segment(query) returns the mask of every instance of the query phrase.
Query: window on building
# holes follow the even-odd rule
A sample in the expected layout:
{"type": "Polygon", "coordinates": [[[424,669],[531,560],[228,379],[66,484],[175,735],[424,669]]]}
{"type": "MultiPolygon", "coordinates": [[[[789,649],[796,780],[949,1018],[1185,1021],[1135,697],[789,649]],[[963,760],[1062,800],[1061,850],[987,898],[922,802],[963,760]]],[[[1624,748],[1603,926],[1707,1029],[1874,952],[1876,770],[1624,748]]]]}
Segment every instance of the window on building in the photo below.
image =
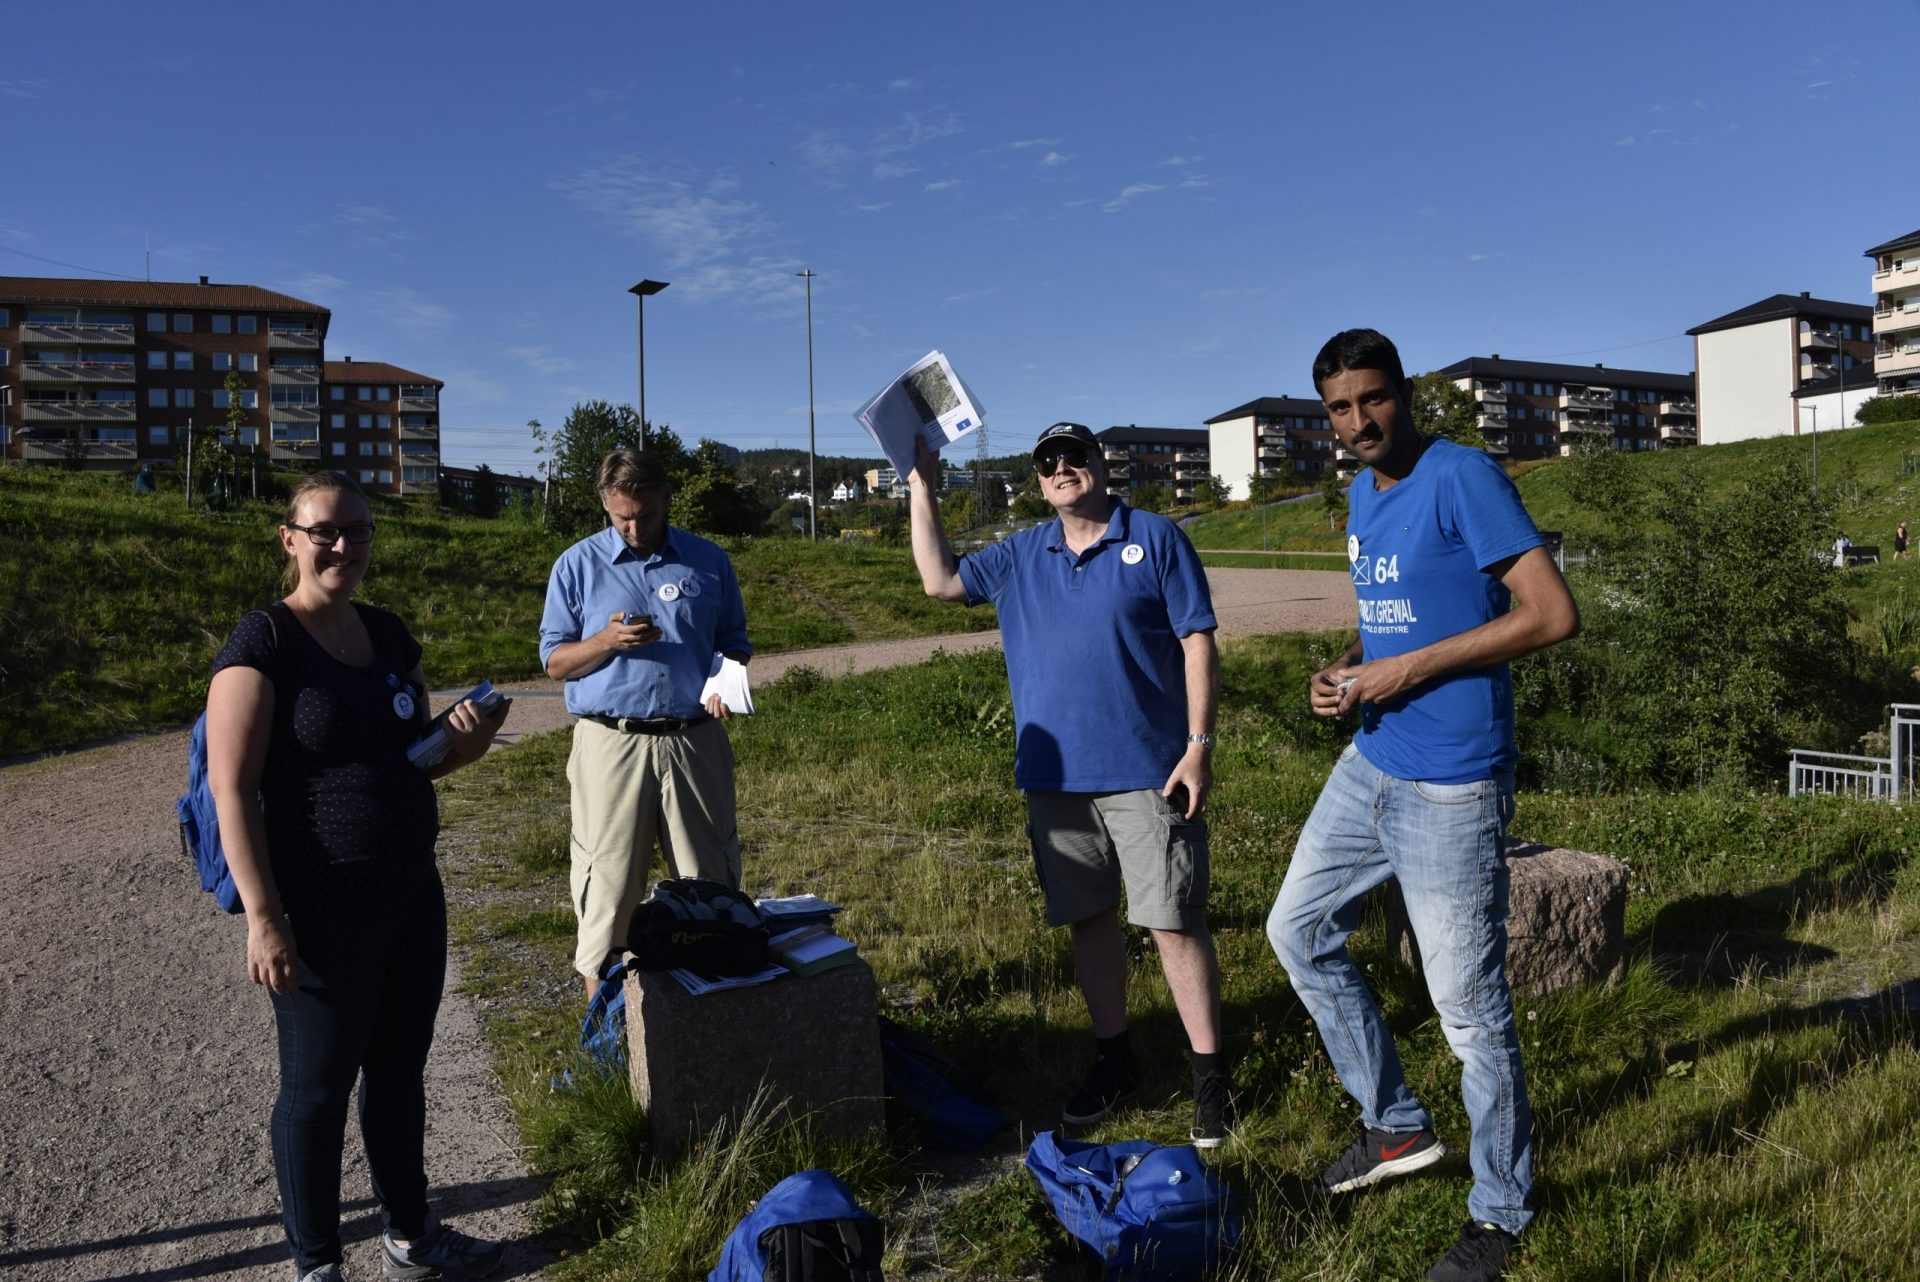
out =
{"type": "Polygon", "coordinates": [[[379,401],[387,401],[392,399],[393,389],[387,386],[381,386],[376,389],[376,399],[379,401]]]}
{"type": "Polygon", "coordinates": [[[147,440],[150,445],[163,446],[167,444],[169,439],[169,429],[165,427],[148,427],[147,432],[147,440]]]}
{"type": "Polygon", "coordinates": [[[370,469],[361,469],[358,474],[359,481],[363,484],[373,484],[375,480],[375,472],[370,469]]]}
{"type": "Polygon", "coordinates": [[[147,394],[149,407],[159,408],[169,405],[169,390],[164,388],[149,388],[147,394]]]}
{"type": "Polygon", "coordinates": [[[10,310],[5,308],[0,308],[0,328],[10,328],[10,310]]]}
{"type": "Polygon", "coordinates": [[[346,415],[343,413],[333,413],[329,415],[329,427],[336,429],[344,429],[346,426],[346,415]]]}
{"type": "Polygon", "coordinates": [[[391,442],[382,441],[378,443],[377,452],[379,456],[386,457],[391,457],[393,450],[391,442]]]}
{"type": "Polygon", "coordinates": [[[335,441],[330,444],[330,452],[335,457],[344,457],[346,454],[346,446],[345,442],[335,441]]]}
{"type": "Polygon", "coordinates": [[[168,352],[151,350],[146,353],[147,359],[147,368],[151,370],[163,370],[167,368],[168,362],[168,352]]]}
{"type": "Polygon", "coordinates": [[[375,423],[377,430],[391,430],[391,416],[387,414],[380,414],[375,416],[375,423]]]}
{"type": "Polygon", "coordinates": [[[237,332],[244,335],[257,334],[257,317],[244,315],[236,318],[237,332]]]}
{"type": "Polygon", "coordinates": [[[173,352],[172,367],[176,370],[193,370],[193,353],[184,351],[173,352]]]}
{"type": "Polygon", "coordinates": [[[391,484],[393,474],[391,469],[381,469],[378,474],[380,484],[391,484]]]}
{"type": "Polygon", "coordinates": [[[329,387],[328,391],[330,400],[341,401],[345,400],[345,390],[344,386],[334,385],[329,387]]]}
{"type": "Polygon", "coordinates": [[[364,441],[358,443],[356,452],[361,457],[372,457],[374,452],[372,442],[364,441]]]}
{"type": "Polygon", "coordinates": [[[357,426],[362,429],[370,429],[373,425],[373,416],[370,414],[363,413],[357,415],[357,426]]]}
{"type": "Polygon", "coordinates": [[[227,334],[231,332],[232,324],[232,317],[228,315],[217,314],[211,317],[211,332],[217,334],[227,334]]]}
{"type": "Polygon", "coordinates": [[[173,314],[172,323],[172,331],[178,333],[193,333],[193,316],[189,314],[173,314]]]}
{"type": "Polygon", "coordinates": [[[231,353],[212,353],[212,369],[216,372],[224,372],[233,369],[233,358],[231,353]]]}
{"type": "Polygon", "coordinates": [[[244,372],[258,372],[258,355],[254,353],[240,353],[237,358],[239,369],[244,372]]]}
{"type": "Polygon", "coordinates": [[[189,408],[193,407],[195,394],[192,389],[174,389],[174,402],[176,407],[184,407],[189,408]]]}
{"type": "Polygon", "coordinates": [[[166,313],[147,313],[146,318],[146,326],[149,331],[157,333],[166,332],[168,327],[166,313]]]}
{"type": "Polygon", "coordinates": [[[356,390],[357,399],[361,401],[370,401],[373,399],[371,386],[359,386],[356,390]]]}

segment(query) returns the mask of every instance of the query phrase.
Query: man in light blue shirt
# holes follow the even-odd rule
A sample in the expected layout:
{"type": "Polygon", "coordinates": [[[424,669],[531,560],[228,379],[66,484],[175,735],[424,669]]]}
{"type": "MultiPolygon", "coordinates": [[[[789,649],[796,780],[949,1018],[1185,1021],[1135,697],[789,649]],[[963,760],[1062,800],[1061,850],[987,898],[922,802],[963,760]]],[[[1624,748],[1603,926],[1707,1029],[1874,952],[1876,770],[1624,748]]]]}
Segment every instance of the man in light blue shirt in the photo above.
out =
{"type": "Polygon", "coordinates": [[[671,487],[660,463],[636,450],[610,452],[599,468],[596,487],[610,526],[566,549],[552,568],[541,625],[541,658],[548,675],[565,682],[566,707],[577,718],[568,769],[572,795],[571,890],[579,927],[574,963],[592,1000],[607,955],[624,946],[628,919],[647,889],[652,848],[658,841],[671,876],[706,878],[737,887],[740,874],[732,753],[723,724],[730,712],[718,696],[700,697],[718,654],[746,663],[750,656],[743,602],[731,560],[717,545],[667,523],[671,487]]]}
{"type": "Polygon", "coordinates": [[[1165,519],[1110,498],[1100,446],[1086,426],[1059,422],[1042,433],[1033,452],[1042,490],[1057,518],[957,559],[939,521],[936,459],[923,448],[910,484],[910,519],[916,565],[928,596],[971,605],[991,601],[999,615],[1016,721],[1015,781],[1027,799],[1029,834],[1051,925],[1071,928],[1076,971],[1097,1043],[1093,1070],[1062,1106],[1062,1121],[1076,1126],[1098,1122],[1136,1095],[1141,1079],[1127,1032],[1125,942],[1118,911],[1124,882],[1128,921],[1150,932],[1190,1045],[1196,1088],[1192,1143],[1205,1148],[1224,1144],[1233,1121],[1232,1082],[1219,1047],[1219,970],[1206,919],[1209,872],[1205,819],[1218,680],[1214,617],[1204,570],[1187,537],[1165,519]]]}
{"type": "Polygon", "coordinates": [[[1471,1129],[1469,1219],[1458,1241],[1427,1275],[1431,1282],[1474,1282],[1501,1277],[1516,1237],[1532,1217],[1530,1115],[1505,970],[1508,896],[1505,833],[1513,805],[1514,717],[1508,662],[1574,635],[1578,610],[1510,480],[1487,453],[1419,435],[1411,418],[1412,389],[1393,344],[1374,330],[1348,330],[1328,341],[1313,364],[1313,375],[1339,441],[1365,465],[1351,484],[1348,552],[1361,636],[1337,661],[1309,679],[1310,706],[1321,717],[1360,712],[1360,729],[1334,768],[1299,839],[1268,922],[1268,934],[1345,1088],[1361,1107],[1362,1130],[1320,1177],[1329,1192],[1344,1192],[1430,1166],[1445,1154],[1431,1115],[1410,1091],[1389,1030],[1346,947],[1366,893],[1397,877],[1442,1030],[1462,1067],[1462,1093],[1471,1129]]]}

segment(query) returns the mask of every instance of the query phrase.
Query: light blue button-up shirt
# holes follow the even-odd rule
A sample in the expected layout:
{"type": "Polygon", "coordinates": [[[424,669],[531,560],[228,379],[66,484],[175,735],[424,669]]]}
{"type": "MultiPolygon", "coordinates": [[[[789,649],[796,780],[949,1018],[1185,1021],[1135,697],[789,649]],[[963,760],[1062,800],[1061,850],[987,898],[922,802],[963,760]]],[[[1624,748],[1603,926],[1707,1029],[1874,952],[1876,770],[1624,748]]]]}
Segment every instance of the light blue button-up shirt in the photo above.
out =
{"type": "Polygon", "coordinates": [[[565,704],[571,714],[635,718],[694,717],[703,711],[699,696],[717,653],[750,654],[743,600],[731,561],[720,546],[670,525],[660,548],[643,560],[610,526],[563,551],[551,571],[540,629],[540,652],[543,668],[556,647],[598,633],[616,611],[650,615],[663,636],[638,650],[616,653],[597,670],[565,681],[565,704]]]}

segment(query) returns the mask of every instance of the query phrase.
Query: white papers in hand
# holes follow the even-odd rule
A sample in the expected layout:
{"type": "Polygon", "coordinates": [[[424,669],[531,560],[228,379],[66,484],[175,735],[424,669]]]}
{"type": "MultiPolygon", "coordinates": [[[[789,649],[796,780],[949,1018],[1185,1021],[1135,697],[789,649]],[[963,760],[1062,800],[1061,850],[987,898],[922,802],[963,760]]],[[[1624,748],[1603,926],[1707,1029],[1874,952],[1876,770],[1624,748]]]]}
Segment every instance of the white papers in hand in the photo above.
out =
{"type": "Polygon", "coordinates": [[[925,439],[931,451],[937,453],[946,445],[970,433],[984,424],[984,411],[943,353],[934,349],[889,383],[855,415],[903,480],[912,472],[916,462],[915,438],[925,439]]]}
{"type": "Polygon", "coordinates": [[[754,711],[746,665],[716,652],[709,676],[700,693],[700,702],[704,705],[709,697],[718,694],[732,715],[752,715],[754,711]]]}
{"type": "Polygon", "coordinates": [[[451,740],[446,727],[446,714],[461,701],[472,701],[482,714],[491,713],[503,696],[491,686],[490,681],[483,681],[460,700],[456,700],[431,723],[427,733],[408,748],[408,759],[421,770],[430,770],[444,759],[451,746],[451,740]]]}

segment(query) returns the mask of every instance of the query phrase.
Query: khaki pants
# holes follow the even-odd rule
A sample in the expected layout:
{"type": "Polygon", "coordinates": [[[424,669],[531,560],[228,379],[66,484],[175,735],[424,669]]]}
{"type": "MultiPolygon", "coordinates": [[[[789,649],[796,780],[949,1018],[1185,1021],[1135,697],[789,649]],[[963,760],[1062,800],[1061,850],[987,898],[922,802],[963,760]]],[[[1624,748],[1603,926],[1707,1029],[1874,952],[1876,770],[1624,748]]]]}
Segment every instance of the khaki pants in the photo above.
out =
{"type": "Polygon", "coordinates": [[[574,966],[583,975],[596,976],[610,953],[624,947],[631,910],[646,894],[653,848],[658,841],[669,876],[705,878],[738,887],[741,868],[735,809],[734,762],[724,725],[718,719],[700,722],[679,733],[659,735],[626,733],[584,719],[575,722],[568,774],[571,790],[571,896],[579,924],[574,966]]]}

